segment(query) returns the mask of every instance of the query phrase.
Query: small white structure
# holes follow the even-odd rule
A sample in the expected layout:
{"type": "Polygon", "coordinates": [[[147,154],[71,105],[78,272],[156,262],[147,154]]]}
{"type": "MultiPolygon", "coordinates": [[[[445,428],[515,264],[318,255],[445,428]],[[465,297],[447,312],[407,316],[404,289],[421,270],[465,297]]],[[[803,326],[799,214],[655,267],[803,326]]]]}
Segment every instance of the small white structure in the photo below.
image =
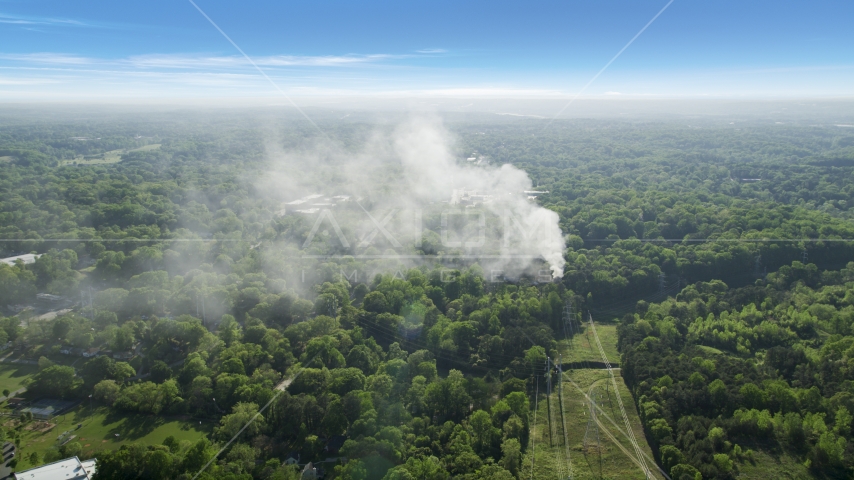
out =
{"type": "Polygon", "coordinates": [[[14,266],[16,262],[20,260],[24,265],[35,263],[36,259],[40,257],[40,254],[26,254],[22,255],[14,256],[0,259],[0,262],[4,263],[10,266],[14,266]]]}
{"type": "Polygon", "coordinates": [[[316,480],[318,477],[317,470],[314,466],[312,462],[307,463],[301,473],[301,480],[316,480]]]}
{"type": "Polygon", "coordinates": [[[49,294],[45,293],[38,293],[36,296],[39,301],[47,302],[52,303],[56,303],[62,301],[63,297],[56,295],[49,294]]]}
{"type": "Polygon", "coordinates": [[[76,456],[14,474],[16,480],[91,480],[96,471],[96,459],[81,461],[76,456]]]}
{"type": "Polygon", "coordinates": [[[95,357],[100,352],[100,348],[98,347],[92,347],[82,353],[82,356],[86,358],[95,357]]]}

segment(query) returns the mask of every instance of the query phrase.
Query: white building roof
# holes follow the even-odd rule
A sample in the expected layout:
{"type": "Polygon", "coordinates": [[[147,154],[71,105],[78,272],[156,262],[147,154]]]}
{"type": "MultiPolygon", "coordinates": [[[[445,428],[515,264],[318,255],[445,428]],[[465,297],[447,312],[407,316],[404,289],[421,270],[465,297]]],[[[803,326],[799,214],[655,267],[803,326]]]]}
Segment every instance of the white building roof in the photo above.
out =
{"type": "Polygon", "coordinates": [[[35,263],[36,259],[42,255],[36,254],[25,254],[23,255],[14,256],[0,259],[0,262],[5,263],[10,266],[13,266],[17,260],[21,260],[25,264],[30,264],[35,263]]]}
{"type": "Polygon", "coordinates": [[[28,470],[14,474],[14,479],[19,480],[91,480],[96,471],[96,459],[87,460],[82,462],[75,456],[28,470]]]}
{"type": "Polygon", "coordinates": [[[90,459],[81,462],[81,465],[88,474],[90,478],[94,476],[96,472],[96,459],[90,459]]]}

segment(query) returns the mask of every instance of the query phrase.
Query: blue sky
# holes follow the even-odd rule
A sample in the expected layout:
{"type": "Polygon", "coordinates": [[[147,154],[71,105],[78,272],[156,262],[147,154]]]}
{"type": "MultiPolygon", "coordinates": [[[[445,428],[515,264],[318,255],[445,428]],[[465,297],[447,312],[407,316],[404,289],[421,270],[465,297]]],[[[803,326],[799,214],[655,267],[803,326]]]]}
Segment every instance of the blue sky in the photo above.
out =
{"type": "MultiPolygon", "coordinates": [[[[666,4],[668,0],[469,1],[247,1],[196,0],[198,5],[289,95],[466,96],[499,96],[503,97],[574,96],[666,4]]],[[[219,97],[267,97],[277,95],[274,89],[187,0],[155,0],[146,2],[25,0],[0,0],[0,100],[79,100],[96,98],[219,97]]],[[[854,5],[853,1],[677,0],[583,92],[583,96],[707,97],[854,96],[854,5]]]]}

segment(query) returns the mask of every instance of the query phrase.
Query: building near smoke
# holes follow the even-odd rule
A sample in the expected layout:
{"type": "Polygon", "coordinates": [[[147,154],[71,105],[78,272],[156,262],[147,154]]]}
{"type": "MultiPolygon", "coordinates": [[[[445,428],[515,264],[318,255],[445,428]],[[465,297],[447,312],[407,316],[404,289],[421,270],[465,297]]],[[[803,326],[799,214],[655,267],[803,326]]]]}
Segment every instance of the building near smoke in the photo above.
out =
{"type": "Polygon", "coordinates": [[[522,192],[527,196],[527,199],[532,201],[537,199],[539,195],[551,193],[548,191],[543,191],[529,190],[531,191],[526,191],[522,192]]]}
{"type": "Polygon", "coordinates": [[[16,262],[20,261],[25,265],[32,264],[42,255],[38,254],[24,254],[22,255],[8,257],[0,259],[0,262],[4,263],[10,266],[14,266],[16,262]]]}
{"type": "Polygon", "coordinates": [[[474,190],[458,189],[454,189],[450,201],[450,205],[456,205],[471,208],[491,202],[494,195],[478,192],[474,190]]]}
{"type": "Polygon", "coordinates": [[[318,213],[321,209],[332,209],[349,202],[351,196],[345,195],[325,196],[321,194],[312,194],[283,204],[281,209],[275,213],[279,216],[284,216],[290,214],[297,214],[310,215],[318,213]]]}
{"type": "Polygon", "coordinates": [[[75,456],[18,473],[14,473],[15,480],[90,480],[94,477],[96,471],[96,459],[82,461],[75,456]]]}

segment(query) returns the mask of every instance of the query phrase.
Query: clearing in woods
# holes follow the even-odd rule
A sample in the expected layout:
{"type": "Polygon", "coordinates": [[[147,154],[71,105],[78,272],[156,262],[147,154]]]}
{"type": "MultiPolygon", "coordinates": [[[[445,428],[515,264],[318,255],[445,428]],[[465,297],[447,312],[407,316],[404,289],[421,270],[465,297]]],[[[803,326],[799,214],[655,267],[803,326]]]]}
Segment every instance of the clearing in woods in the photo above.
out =
{"type": "MultiPolygon", "coordinates": [[[[556,368],[552,377],[552,395],[547,395],[546,380],[540,372],[536,420],[530,419],[533,425],[520,470],[520,478],[560,479],[573,478],[643,479],[645,475],[636,457],[635,445],[629,440],[614,388],[607,370],[601,367],[602,359],[593,333],[588,324],[582,324],[583,330],[570,342],[565,340],[558,343],[566,367],[563,373],[562,392],[556,368]],[[595,416],[591,419],[591,398],[596,404],[595,416]]],[[[664,479],[655,462],[631,395],[622,378],[618,368],[613,368],[616,384],[639,449],[645,454],[645,463],[651,478],[664,479]]],[[[596,324],[596,330],[609,361],[613,366],[618,363],[616,324],[596,324]]]]}
{"type": "Polygon", "coordinates": [[[169,417],[158,415],[126,414],[111,411],[105,407],[96,406],[90,410],[89,402],[85,401],[66,413],[55,417],[50,421],[56,425],[47,432],[24,430],[20,448],[22,455],[19,459],[18,471],[33,467],[28,460],[28,456],[35,451],[42,460],[49,450],[57,448],[73,434],[72,442],[80,442],[82,449],[80,458],[90,458],[99,451],[104,449],[115,450],[126,444],[133,443],[141,443],[146,445],[159,444],[168,436],[174,436],[179,442],[184,440],[194,442],[202,438],[208,438],[213,429],[214,423],[207,419],[200,424],[199,420],[185,417],[169,417]],[[68,432],[61,440],[57,438],[64,432],[68,432]]]}
{"type": "Polygon", "coordinates": [[[6,363],[0,364],[0,392],[7,390],[13,392],[21,388],[28,379],[33,375],[38,372],[38,367],[30,364],[6,363]]]}
{"type": "Polygon", "coordinates": [[[60,165],[81,165],[104,164],[115,163],[120,162],[123,154],[136,151],[145,151],[159,149],[162,144],[153,144],[131,149],[121,149],[109,151],[99,155],[95,155],[88,158],[80,156],[71,160],[64,160],[60,161],[60,165]]]}
{"type": "MultiPolygon", "coordinates": [[[[601,355],[596,344],[594,335],[588,323],[584,321],[581,325],[581,331],[576,333],[570,340],[559,340],[558,346],[564,365],[573,364],[581,364],[576,366],[580,368],[590,367],[583,362],[595,362],[597,368],[601,368],[602,360],[601,355]]],[[[618,366],[620,362],[620,356],[617,350],[617,333],[615,324],[605,324],[596,322],[596,329],[606,355],[612,366],[618,366]]]]}

